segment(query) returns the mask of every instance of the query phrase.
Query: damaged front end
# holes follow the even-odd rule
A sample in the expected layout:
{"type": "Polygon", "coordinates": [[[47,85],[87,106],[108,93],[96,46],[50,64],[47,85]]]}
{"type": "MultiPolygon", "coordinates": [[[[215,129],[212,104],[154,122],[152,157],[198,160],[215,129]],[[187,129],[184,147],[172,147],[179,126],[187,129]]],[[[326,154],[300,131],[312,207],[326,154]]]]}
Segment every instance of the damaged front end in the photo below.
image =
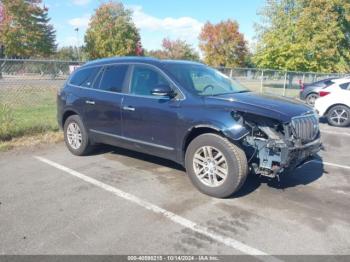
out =
{"type": "Polygon", "coordinates": [[[305,115],[292,118],[289,123],[281,123],[275,120],[254,115],[241,115],[241,120],[250,131],[248,135],[243,138],[242,144],[245,149],[251,170],[253,173],[273,178],[278,177],[283,171],[292,170],[303,164],[312,158],[321,148],[320,133],[317,115],[311,114],[305,115]]]}

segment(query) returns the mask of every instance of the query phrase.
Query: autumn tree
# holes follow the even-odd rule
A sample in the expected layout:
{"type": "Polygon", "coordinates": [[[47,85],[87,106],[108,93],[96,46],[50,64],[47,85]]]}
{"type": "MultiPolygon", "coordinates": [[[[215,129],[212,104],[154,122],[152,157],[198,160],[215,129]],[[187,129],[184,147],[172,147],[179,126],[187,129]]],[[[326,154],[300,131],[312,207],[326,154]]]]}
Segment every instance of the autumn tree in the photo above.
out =
{"type": "Polygon", "coordinates": [[[178,39],[176,40],[171,40],[168,38],[164,38],[162,42],[162,49],[158,50],[149,51],[146,55],[156,57],[162,59],[166,59],[195,60],[195,61],[199,60],[199,55],[190,44],[183,40],[178,39]]]}
{"type": "Polygon", "coordinates": [[[46,7],[42,7],[41,0],[1,0],[5,11],[5,19],[0,26],[0,41],[4,46],[4,52],[7,57],[17,57],[24,58],[38,56],[47,57],[54,53],[56,48],[55,39],[55,31],[48,17],[48,10],[46,7]]]}
{"type": "Polygon", "coordinates": [[[242,33],[239,32],[239,26],[237,22],[230,20],[226,20],[228,21],[223,21],[217,24],[213,24],[208,21],[203,27],[199,37],[200,43],[199,45],[204,55],[204,59],[207,64],[214,66],[222,66],[231,67],[244,66],[247,53],[248,53],[247,44],[242,33]]]}
{"type": "Polygon", "coordinates": [[[104,3],[99,6],[92,17],[85,35],[86,51],[91,59],[114,56],[124,56],[135,55],[139,52],[140,40],[139,32],[132,20],[132,12],[129,10],[124,8],[123,4],[118,2],[107,2],[109,3],[104,3]]]}
{"type": "Polygon", "coordinates": [[[150,57],[152,57],[160,59],[169,59],[166,54],[162,49],[158,49],[156,50],[145,50],[145,56],[150,57]]]}
{"type": "Polygon", "coordinates": [[[261,11],[262,22],[257,26],[258,34],[258,43],[256,52],[253,59],[257,66],[265,68],[270,68],[286,70],[305,71],[334,72],[346,72],[350,70],[350,2],[347,0],[268,0],[265,7],[261,11]]]}

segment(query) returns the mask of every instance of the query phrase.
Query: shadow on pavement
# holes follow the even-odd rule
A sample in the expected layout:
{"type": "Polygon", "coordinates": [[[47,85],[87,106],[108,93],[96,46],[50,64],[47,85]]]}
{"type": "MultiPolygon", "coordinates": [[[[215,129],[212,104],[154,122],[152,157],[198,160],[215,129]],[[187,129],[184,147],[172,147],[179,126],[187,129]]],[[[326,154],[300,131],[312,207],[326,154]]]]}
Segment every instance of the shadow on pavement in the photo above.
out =
{"type": "Polygon", "coordinates": [[[319,120],[320,123],[324,124],[328,124],[327,118],[325,117],[320,117],[319,120]]]}
{"type": "Polygon", "coordinates": [[[185,169],[180,165],[172,161],[154,156],[122,148],[106,145],[100,145],[89,155],[99,155],[109,153],[118,156],[118,155],[124,157],[133,158],[133,159],[142,161],[174,169],[181,171],[185,171],[185,169]]]}
{"type": "MultiPolygon", "coordinates": [[[[242,197],[251,193],[258,189],[262,184],[266,184],[268,186],[277,189],[284,190],[290,188],[297,187],[303,185],[307,185],[317,180],[322,177],[325,172],[322,163],[309,162],[297,169],[291,172],[280,175],[280,182],[277,178],[273,179],[264,177],[260,177],[253,175],[249,175],[246,181],[241,190],[232,196],[232,198],[237,198],[242,197]]],[[[323,159],[317,159],[322,160],[323,159]]]]}
{"type": "MultiPolygon", "coordinates": [[[[255,191],[263,184],[273,188],[283,190],[303,185],[307,185],[319,179],[323,174],[325,172],[322,163],[310,162],[291,172],[280,175],[280,182],[277,178],[273,179],[258,176],[250,174],[241,189],[230,198],[238,198],[243,197],[255,191]]],[[[105,145],[100,145],[89,155],[97,155],[109,153],[116,156],[125,157],[154,164],[160,166],[162,166],[185,172],[184,167],[172,161],[165,159],[129,150],[121,148],[105,145]]],[[[321,158],[316,159],[322,162],[321,158]]]]}

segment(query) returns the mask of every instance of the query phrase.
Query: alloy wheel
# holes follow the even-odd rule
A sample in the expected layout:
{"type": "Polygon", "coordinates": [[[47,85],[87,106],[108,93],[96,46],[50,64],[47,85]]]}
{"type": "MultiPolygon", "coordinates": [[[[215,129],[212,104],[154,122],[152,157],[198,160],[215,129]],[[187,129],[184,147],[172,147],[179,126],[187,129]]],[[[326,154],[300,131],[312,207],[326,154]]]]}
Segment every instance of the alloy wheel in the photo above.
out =
{"type": "Polygon", "coordinates": [[[76,150],[79,149],[82,143],[82,134],[80,129],[77,123],[73,122],[69,124],[67,128],[67,139],[69,144],[72,148],[76,150]]]}
{"type": "Polygon", "coordinates": [[[318,95],[314,94],[310,94],[307,98],[307,104],[314,106],[315,102],[318,97],[318,95]]]}
{"type": "Polygon", "coordinates": [[[349,117],[349,113],[344,109],[342,108],[338,108],[340,109],[335,109],[331,112],[330,119],[333,123],[337,125],[341,125],[347,121],[348,121],[349,117]]]}
{"type": "Polygon", "coordinates": [[[193,166],[195,174],[200,181],[207,186],[212,187],[217,187],[223,184],[228,175],[228,168],[227,161],[225,157],[221,151],[213,147],[209,146],[203,146],[198,149],[194,155],[193,160],[193,166]]]}

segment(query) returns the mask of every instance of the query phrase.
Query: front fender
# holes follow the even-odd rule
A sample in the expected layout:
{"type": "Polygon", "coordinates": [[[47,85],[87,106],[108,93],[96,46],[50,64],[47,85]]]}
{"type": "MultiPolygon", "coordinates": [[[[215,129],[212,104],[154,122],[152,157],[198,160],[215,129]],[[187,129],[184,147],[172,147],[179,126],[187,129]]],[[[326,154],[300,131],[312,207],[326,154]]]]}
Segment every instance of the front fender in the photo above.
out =
{"type": "Polygon", "coordinates": [[[187,131],[185,135],[182,140],[182,144],[179,147],[178,155],[178,159],[180,164],[183,164],[184,157],[185,151],[184,152],[185,146],[185,144],[188,138],[192,133],[195,129],[206,128],[211,129],[219,133],[221,133],[230,140],[236,141],[241,139],[248,134],[249,134],[249,130],[245,127],[236,122],[230,126],[227,126],[221,123],[217,122],[213,123],[214,122],[208,123],[203,122],[201,123],[197,123],[192,125],[187,131]]]}
{"type": "Polygon", "coordinates": [[[190,134],[194,129],[199,128],[209,128],[222,133],[227,137],[232,140],[236,141],[241,139],[245,136],[249,134],[249,130],[244,126],[237,122],[232,123],[231,125],[227,125],[219,122],[212,122],[210,123],[198,123],[194,125],[188,130],[188,134],[190,134]]]}
{"type": "Polygon", "coordinates": [[[249,130],[244,126],[240,124],[237,123],[227,128],[222,130],[225,136],[235,141],[242,139],[244,137],[249,134],[249,130]]]}

